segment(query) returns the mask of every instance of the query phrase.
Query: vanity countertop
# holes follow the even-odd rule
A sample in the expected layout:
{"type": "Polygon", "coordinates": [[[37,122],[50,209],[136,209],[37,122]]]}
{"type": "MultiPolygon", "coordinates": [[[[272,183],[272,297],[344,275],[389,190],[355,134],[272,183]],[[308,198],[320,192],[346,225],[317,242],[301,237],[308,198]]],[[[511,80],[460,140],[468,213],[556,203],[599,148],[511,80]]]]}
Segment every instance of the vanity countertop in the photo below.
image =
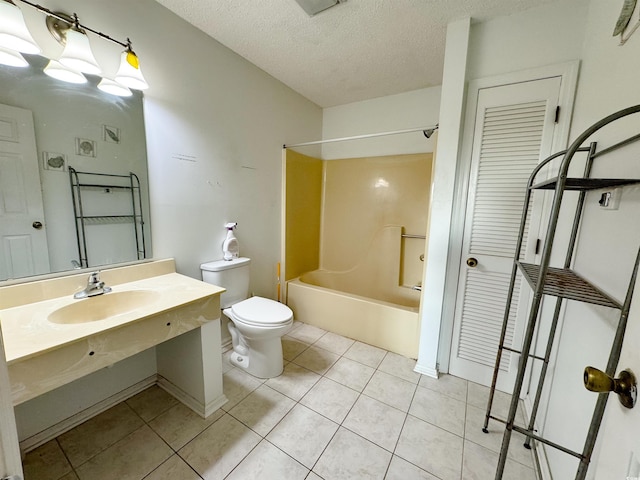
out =
{"type": "Polygon", "coordinates": [[[0,319],[7,363],[11,365],[43,353],[74,343],[91,336],[120,328],[128,324],[185,306],[205,298],[221,294],[225,289],[176,273],[168,273],[125,283],[112,284],[113,292],[119,292],[140,290],[153,292],[153,299],[130,311],[114,315],[102,320],[68,324],[51,322],[47,317],[54,311],[77,302],[91,302],[94,298],[75,300],[72,294],[17,306],[0,310],[0,319]]]}

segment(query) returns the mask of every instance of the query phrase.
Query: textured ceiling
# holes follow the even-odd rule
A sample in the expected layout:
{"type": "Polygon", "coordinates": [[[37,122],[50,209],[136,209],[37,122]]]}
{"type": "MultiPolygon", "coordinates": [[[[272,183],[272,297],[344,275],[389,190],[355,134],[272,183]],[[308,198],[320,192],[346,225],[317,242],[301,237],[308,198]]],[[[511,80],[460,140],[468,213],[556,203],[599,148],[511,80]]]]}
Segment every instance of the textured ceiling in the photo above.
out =
{"type": "Polygon", "coordinates": [[[557,0],[349,0],[310,18],[294,0],[156,0],[161,4],[321,107],[334,106],[441,84],[446,28],[448,22],[466,17],[479,21],[510,14],[557,0]]]}

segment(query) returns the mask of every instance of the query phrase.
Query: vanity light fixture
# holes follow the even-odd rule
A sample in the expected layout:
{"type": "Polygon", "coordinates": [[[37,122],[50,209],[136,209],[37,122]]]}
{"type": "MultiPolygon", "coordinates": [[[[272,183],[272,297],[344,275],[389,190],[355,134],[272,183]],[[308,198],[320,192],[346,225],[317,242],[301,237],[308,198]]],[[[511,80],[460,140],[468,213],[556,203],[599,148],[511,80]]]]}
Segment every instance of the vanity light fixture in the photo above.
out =
{"type": "Polygon", "coordinates": [[[19,52],[31,54],[38,54],[42,51],[31,35],[27,27],[21,10],[12,0],[0,0],[0,46],[19,52]]]}
{"type": "Polygon", "coordinates": [[[86,33],[80,28],[78,18],[74,13],[74,20],[72,25],[65,33],[65,47],[62,54],[59,59],[60,63],[72,69],[85,73],[97,75],[101,75],[101,69],[94,57],[86,33]]]}
{"type": "MultiPolygon", "coordinates": [[[[102,70],[92,53],[87,31],[121,46],[125,49],[122,53],[120,66],[114,80],[103,78],[98,85],[99,89],[108,93],[120,96],[128,96],[132,94],[129,88],[140,90],[150,87],[141,72],[139,58],[133,51],[130,39],[122,42],[108,35],[80,23],[75,13],[71,16],[60,12],[56,12],[27,0],[16,0],[34,8],[47,16],[46,21],[48,30],[58,42],[64,45],[64,49],[59,59],[50,61],[44,71],[48,75],[57,79],[73,83],[86,83],[87,79],[81,74],[102,75],[102,70]]],[[[26,66],[26,61],[19,53],[39,54],[41,50],[28,31],[21,9],[11,0],[0,0],[0,63],[15,66],[26,66]]]]}
{"type": "Polygon", "coordinates": [[[16,67],[27,67],[28,63],[25,59],[19,52],[9,49],[0,46],[0,64],[16,67]]]}

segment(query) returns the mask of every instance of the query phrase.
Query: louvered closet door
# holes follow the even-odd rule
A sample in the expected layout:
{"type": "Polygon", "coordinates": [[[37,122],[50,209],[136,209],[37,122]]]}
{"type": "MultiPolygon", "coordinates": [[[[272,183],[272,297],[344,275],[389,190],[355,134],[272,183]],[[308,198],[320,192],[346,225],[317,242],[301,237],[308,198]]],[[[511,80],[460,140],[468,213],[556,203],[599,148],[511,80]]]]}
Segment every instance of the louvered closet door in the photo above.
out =
{"type": "MultiPolygon", "coordinates": [[[[504,312],[528,177],[539,161],[550,154],[553,137],[555,112],[560,88],[560,77],[545,79],[478,90],[468,195],[450,363],[450,373],[485,385],[490,385],[495,361],[504,312]],[[467,259],[476,259],[476,267],[467,265],[467,259]]],[[[505,345],[519,347],[527,312],[530,291],[518,275],[505,345]]],[[[535,202],[528,216],[523,255],[529,262],[533,259],[539,226],[539,206],[535,202]]],[[[518,355],[504,351],[497,389],[510,392],[516,375],[518,355]]]]}

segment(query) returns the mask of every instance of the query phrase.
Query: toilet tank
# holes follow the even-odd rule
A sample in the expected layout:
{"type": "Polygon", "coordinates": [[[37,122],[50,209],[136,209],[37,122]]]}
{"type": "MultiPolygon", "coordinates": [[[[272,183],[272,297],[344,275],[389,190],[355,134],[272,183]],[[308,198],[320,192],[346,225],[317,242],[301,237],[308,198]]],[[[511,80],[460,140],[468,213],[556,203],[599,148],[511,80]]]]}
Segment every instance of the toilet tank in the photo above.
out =
{"type": "Polygon", "coordinates": [[[250,259],[245,257],[241,257],[230,261],[220,260],[204,263],[201,265],[202,277],[203,281],[225,288],[227,291],[221,294],[221,308],[226,308],[249,297],[250,259]]]}

